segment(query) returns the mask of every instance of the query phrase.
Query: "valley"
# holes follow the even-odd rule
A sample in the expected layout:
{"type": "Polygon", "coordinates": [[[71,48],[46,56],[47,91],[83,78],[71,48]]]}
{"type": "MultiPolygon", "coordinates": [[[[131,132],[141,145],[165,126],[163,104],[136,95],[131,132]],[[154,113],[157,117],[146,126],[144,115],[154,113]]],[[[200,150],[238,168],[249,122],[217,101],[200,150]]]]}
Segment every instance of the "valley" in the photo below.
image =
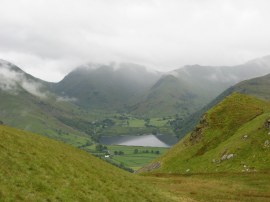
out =
{"type": "Polygon", "coordinates": [[[204,0],[113,0],[56,0],[0,0],[0,202],[270,202],[270,0],[204,0]]]}
{"type": "Polygon", "coordinates": [[[0,199],[30,201],[35,201],[45,199],[55,201],[118,201],[119,197],[123,201],[259,201],[269,201],[270,129],[269,75],[268,56],[234,67],[222,67],[188,66],[170,73],[150,72],[144,67],[133,64],[123,64],[117,69],[110,65],[99,65],[94,67],[90,64],[76,68],[59,83],[51,83],[40,80],[24,72],[18,67],[6,61],[0,63],[0,145],[2,164],[0,168],[2,172],[1,179],[3,183],[0,187],[0,199]],[[55,193],[54,189],[60,185],[64,185],[55,193]],[[214,80],[207,77],[211,72],[213,76],[214,80]],[[245,74],[239,74],[243,69],[247,70],[245,74]],[[223,80],[228,77],[233,79],[223,80]]]}

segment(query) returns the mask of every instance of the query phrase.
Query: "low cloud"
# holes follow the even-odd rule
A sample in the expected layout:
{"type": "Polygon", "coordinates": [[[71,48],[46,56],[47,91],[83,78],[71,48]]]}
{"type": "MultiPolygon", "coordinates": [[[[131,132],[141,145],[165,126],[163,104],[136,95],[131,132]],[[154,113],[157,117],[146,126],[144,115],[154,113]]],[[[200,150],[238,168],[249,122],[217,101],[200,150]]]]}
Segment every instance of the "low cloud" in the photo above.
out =
{"type": "Polygon", "coordinates": [[[12,68],[12,65],[6,62],[0,61],[1,62],[0,67],[0,89],[7,92],[14,94],[16,94],[22,89],[26,91],[31,94],[41,98],[45,98],[47,97],[47,93],[42,91],[43,87],[41,83],[36,82],[27,78],[23,72],[16,71],[16,70],[12,68]]]}
{"type": "Polygon", "coordinates": [[[1,0],[0,13],[0,57],[20,66],[27,72],[41,79],[53,81],[58,81],[74,67],[89,62],[107,64],[112,61],[137,63],[163,71],[170,71],[188,64],[213,65],[235,65],[270,53],[270,30],[269,25],[270,11],[270,1],[266,0],[207,0],[203,1],[197,0],[184,1],[180,0],[139,0],[135,1],[129,0],[116,0],[112,1],[102,0],[29,0],[25,1],[7,0],[1,0]]]}

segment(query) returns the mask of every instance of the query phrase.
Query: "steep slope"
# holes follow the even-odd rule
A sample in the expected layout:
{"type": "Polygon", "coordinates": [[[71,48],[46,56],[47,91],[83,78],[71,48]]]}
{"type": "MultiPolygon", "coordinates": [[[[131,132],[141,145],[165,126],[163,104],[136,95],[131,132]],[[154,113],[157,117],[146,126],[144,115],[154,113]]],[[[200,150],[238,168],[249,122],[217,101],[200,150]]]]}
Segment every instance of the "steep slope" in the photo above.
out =
{"type": "Polygon", "coordinates": [[[234,92],[238,92],[246,94],[255,96],[262,99],[269,100],[270,100],[270,74],[264,76],[255,78],[241,82],[231,88],[227,90],[227,93],[234,92]]]}
{"type": "Polygon", "coordinates": [[[234,92],[238,92],[240,93],[254,96],[260,99],[269,100],[270,100],[270,74],[267,74],[267,75],[243,81],[231,87],[226,90],[204,107],[200,110],[196,112],[189,117],[185,120],[179,123],[178,127],[180,128],[179,132],[178,133],[179,137],[183,137],[186,133],[191,131],[195,126],[198,122],[201,116],[207,111],[215,105],[226,97],[234,92]]]}
{"type": "Polygon", "coordinates": [[[123,171],[92,156],[82,151],[53,140],[33,134],[4,126],[0,126],[0,181],[0,200],[3,201],[173,201],[160,192],[142,181],[142,179],[123,171]]]}
{"type": "Polygon", "coordinates": [[[113,65],[98,65],[88,64],[90,65],[83,66],[76,69],[69,74],[59,83],[53,86],[53,90],[59,94],[71,97],[75,97],[77,100],[76,104],[89,109],[96,109],[117,110],[124,111],[126,106],[131,103],[134,103],[138,95],[142,94],[146,90],[150,88],[160,77],[160,73],[147,71],[145,67],[133,64],[120,64],[119,66],[113,65]]]}
{"type": "Polygon", "coordinates": [[[171,115],[178,114],[183,118],[187,117],[200,109],[229,87],[241,81],[270,73],[270,56],[269,56],[251,61],[239,66],[223,67],[211,67],[195,65],[191,66],[185,66],[185,67],[174,71],[160,79],[145,95],[142,100],[133,107],[133,113],[138,114],[147,114],[150,116],[171,115]]]}
{"type": "Polygon", "coordinates": [[[51,84],[36,78],[24,72],[18,67],[8,62],[0,60],[0,120],[6,124],[15,127],[45,135],[74,145],[79,146],[92,140],[87,135],[82,132],[68,126],[59,120],[58,117],[75,117],[78,110],[74,105],[66,101],[67,98],[57,96],[51,93],[48,89],[51,84]]]}
{"type": "Polygon", "coordinates": [[[162,158],[157,161],[161,166],[157,172],[190,173],[223,172],[243,172],[269,170],[270,166],[270,103],[245,95],[237,93],[233,93],[217,105],[212,108],[202,117],[200,122],[192,132],[186,136],[166,154],[162,158]]]}

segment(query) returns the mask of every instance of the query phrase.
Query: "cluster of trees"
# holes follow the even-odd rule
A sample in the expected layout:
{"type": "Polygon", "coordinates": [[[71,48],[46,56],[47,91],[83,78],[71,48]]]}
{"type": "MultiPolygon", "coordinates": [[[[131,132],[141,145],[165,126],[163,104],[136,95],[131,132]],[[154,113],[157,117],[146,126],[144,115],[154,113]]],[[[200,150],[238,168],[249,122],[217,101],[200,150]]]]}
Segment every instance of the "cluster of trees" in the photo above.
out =
{"type": "Polygon", "coordinates": [[[103,151],[107,152],[108,149],[107,146],[101,144],[97,144],[96,147],[96,151],[99,152],[105,152],[103,151]]]}
{"type": "MultiPolygon", "coordinates": [[[[92,137],[93,140],[97,142],[99,141],[100,136],[102,136],[102,129],[115,125],[115,122],[111,119],[107,118],[103,120],[91,122],[83,119],[78,118],[74,118],[64,117],[62,116],[57,118],[65,124],[71,127],[79,130],[86,133],[87,134],[92,137]]],[[[62,133],[62,131],[59,132],[62,133]]]]}
{"type": "Polygon", "coordinates": [[[123,114],[116,116],[115,114],[114,118],[116,119],[121,120],[128,120],[129,118],[127,115],[123,114]]]}
{"type": "Polygon", "coordinates": [[[3,121],[0,120],[0,125],[3,125],[4,124],[3,121]]]}
{"type": "Polygon", "coordinates": [[[158,150],[154,151],[154,150],[149,151],[151,150],[143,150],[141,151],[137,149],[134,149],[134,154],[141,153],[150,153],[155,154],[153,153],[158,154],[160,154],[160,151],[158,150]]]}
{"type": "Polygon", "coordinates": [[[122,151],[114,151],[114,155],[124,155],[124,152],[122,151]]]}
{"type": "Polygon", "coordinates": [[[180,129],[183,127],[184,119],[178,116],[180,115],[176,114],[173,120],[169,120],[168,123],[172,128],[177,137],[179,136],[180,129]]]}

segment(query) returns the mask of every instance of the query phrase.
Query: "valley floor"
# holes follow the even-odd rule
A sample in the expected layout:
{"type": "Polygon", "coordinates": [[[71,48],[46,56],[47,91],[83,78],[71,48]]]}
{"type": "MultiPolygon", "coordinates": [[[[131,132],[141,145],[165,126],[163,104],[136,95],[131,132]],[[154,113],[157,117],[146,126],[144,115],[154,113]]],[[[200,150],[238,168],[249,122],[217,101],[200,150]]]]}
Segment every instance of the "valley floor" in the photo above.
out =
{"type": "Polygon", "coordinates": [[[188,201],[192,201],[215,202],[219,201],[222,202],[228,201],[233,202],[239,201],[248,202],[270,202],[270,172],[269,172],[245,173],[227,173],[205,174],[184,175],[170,174],[155,174],[143,176],[144,180],[160,188],[164,191],[167,191],[174,196],[179,199],[183,197],[188,201]]]}

